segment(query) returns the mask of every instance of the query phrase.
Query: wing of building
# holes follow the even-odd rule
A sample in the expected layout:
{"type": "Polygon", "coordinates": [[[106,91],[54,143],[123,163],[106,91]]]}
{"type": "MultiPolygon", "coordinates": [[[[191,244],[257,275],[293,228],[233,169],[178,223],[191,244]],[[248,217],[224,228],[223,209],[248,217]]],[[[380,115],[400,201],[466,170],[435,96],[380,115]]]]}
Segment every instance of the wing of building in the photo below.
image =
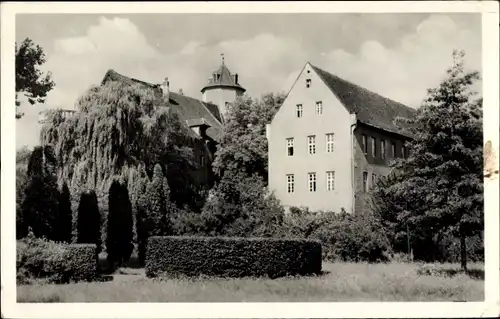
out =
{"type": "Polygon", "coordinates": [[[269,158],[269,185],[285,206],[308,207],[313,210],[333,211],[338,212],[343,209],[348,212],[369,210],[369,190],[379,176],[388,174],[389,163],[393,158],[408,155],[403,143],[412,137],[408,130],[395,124],[396,117],[413,117],[415,110],[336,76],[307,62],[280,109],[268,126],[269,158]]]}

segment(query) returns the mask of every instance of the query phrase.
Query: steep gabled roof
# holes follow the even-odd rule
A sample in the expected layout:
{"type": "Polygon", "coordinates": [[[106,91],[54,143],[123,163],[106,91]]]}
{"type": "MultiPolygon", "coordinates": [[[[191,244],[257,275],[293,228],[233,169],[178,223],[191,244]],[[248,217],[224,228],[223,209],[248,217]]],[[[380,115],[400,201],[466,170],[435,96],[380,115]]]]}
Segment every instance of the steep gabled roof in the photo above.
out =
{"type": "Polygon", "coordinates": [[[366,89],[343,79],[319,68],[315,66],[311,65],[312,67],[333,93],[350,113],[355,113],[359,122],[376,128],[408,137],[412,137],[410,133],[396,125],[393,121],[398,117],[404,117],[409,118],[415,115],[416,110],[366,89]]]}
{"type": "MultiPolygon", "coordinates": [[[[217,106],[213,104],[204,102],[178,93],[170,92],[169,95],[169,105],[179,116],[186,123],[196,121],[203,119],[210,126],[206,132],[208,136],[214,140],[217,140],[221,133],[222,129],[220,113],[217,106]]],[[[156,85],[136,79],[125,76],[113,70],[108,70],[101,83],[102,85],[109,81],[116,81],[130,85],[139,84],[155,90],[159,93],[156,94],[162,94],[160,85],[156,85]]]]}
{"type": "Polygon", "coordinates": [[[247,91],[237,82],[237,75],[233,75],[225,65],[223,62],[217,71],[213,72],[213,75],[215,75],[215,79],[212,75],[209,80],[207,85],[200,90],[203,92],[208,88],[215,87],[230,87],[238,89],[244,92],[247,91]]]}

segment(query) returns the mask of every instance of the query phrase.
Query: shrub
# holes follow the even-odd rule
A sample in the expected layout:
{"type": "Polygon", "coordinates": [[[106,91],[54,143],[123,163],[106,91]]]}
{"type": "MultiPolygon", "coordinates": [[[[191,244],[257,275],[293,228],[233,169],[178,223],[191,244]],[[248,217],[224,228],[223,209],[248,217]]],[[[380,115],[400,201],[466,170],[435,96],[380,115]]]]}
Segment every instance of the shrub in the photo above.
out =
{"type": "Polygon", "coordinates": [[[289,214],[285,217],[283,231],[286,236],[319,240],[322,244],[323,248],[323,258],[332,261],[338,260],[359,262],[360,261],[374,262],[387,261],[391,249],[390,244],[379,221],[371,213],[359,214],[355,214],[327,212],[312,212],[307,209],[294,208],[292,207],[289,214]]]}
{"type": "Polygon", "coordinates": [[[203,223],[203,232],[208,236],[253,237],[273,237],[277,235],[282,223],[284,216],[284,209],[273,194],[268,192],[262,178],[256,174],[249,177],[244,173],[230,170],[226,170],[222,179],[212,190],[203,208],[201,216],[203,223]]]}
{"type": "Polygon", "coordinates": [[[289,275],[296,275],[317,274],[321,272],[321,243],[314,241],[295,239],[251,238],[203,237],[155,237],[149,237],[146,258],[146,276],[153,277],[164,275],[172,275],[197,276],[202,275],[226,277],[266,276],[273,278],[289,275]]]}
{"type": "Polygon", "coordinates": [[[34,237],[32,232],[25,238],[17,242],[16,255],[17,280],[18,284],[30,284],[42,281],[48,283],[64,283],[80,281],[90,281],[95,278],[97,269],[97,254],[95,245],[66,245],[34,237]]]}

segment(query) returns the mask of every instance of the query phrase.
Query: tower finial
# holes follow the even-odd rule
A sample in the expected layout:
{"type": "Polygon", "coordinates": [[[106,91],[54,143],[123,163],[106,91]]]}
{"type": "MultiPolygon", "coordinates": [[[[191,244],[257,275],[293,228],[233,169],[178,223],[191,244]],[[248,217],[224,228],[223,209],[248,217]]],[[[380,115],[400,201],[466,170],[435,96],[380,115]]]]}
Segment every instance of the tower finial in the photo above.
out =
{"type": "Polygon", "coordinates": [[[222,64],[224,64],[224,53],[221,53],[222,64]]]}

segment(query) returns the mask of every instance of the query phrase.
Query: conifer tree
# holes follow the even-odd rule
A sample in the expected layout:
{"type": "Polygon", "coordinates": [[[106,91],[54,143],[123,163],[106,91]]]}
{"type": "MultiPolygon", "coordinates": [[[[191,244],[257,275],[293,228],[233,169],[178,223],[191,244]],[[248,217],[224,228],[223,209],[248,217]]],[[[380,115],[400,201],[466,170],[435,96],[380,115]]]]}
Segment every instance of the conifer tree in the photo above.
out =
{"type": "Polygon", "coordinates": [[[78,208],[77,229],[77,243],[88,243],[97,245],[97,250],[101,251],[101,216],[98,205],[98,200],[95,191],[91,190],[82,192],[78,208]]]}
{"type": "Polygon", "coordinates": [[[144,170],[142,170],[141,174],[141,178],[138,179],[135,196],[136,200],[136,221],[137,243],[137,248],[139,260],[142,265],[143,265],[145,258],[145,253],[147,241],[148,234],[146,225],[148,204],[147,193],[146,193],[149,182],[149,180],[144,170]]]}
{"type": "Polygon", "coordinates": [[[44,237],[51,240],[57,240],[57,235],[56,226],[59,207],[58,208],[59,191],[57,185],[57,179],[55,172],[56,162],[52,147],[47,145],[34,148],[29,161],[27,170],[28,182],[25,191],[25,197],[22,206],[22,216],[26,225],[32,228],[33,232],[36,237],[44,237]]]}
{"type": "Polygon", "coordinates": [[[70,243],[72,238],[72,218],[71,199],[71,195],[68,187],[65,181],[60,192],[59,201],[59,215],[57,221],[57,233],[58,241],[70,243]]]}
{"type": "Polygon", "coordinates": [[[132,212],[132,206],[130,200],[128,191],[126,186],[118,180],[114,180],[111,185],[109,191],[109,205],[106,242],[108,261],[111,265],[117,262],[119,267],[120,266],[129,259],[133,249],[132,239],[133,235],[132,229],[133,225],[132,212]]]}
{"type": "Polygon", "coordinates": [[[409,127],[414,137],[407,145],[410,153],[408,158],[397,160],[388,179],[390,183],[384,192],[386,207],[393,207],[396,211],[398,223],[408,225],[408,228],[433,236],[440,236],[450,232],[460,238],[461,268],[467,270],[466,238],[480,231],[483,227],[484,212],[483,207],[482,144],[482,99],[474,99],[473,85],[479,78],[478,72],[464,72],[464,53],[455,51],[453,55],[453,66],[447,70],[447,78],[436,88],[430,90],[427,98],[417,113],[415,118],[407,120],[405,124],[409,127]],[[387,200],[393,201],[387,206],[387,200]]]}

